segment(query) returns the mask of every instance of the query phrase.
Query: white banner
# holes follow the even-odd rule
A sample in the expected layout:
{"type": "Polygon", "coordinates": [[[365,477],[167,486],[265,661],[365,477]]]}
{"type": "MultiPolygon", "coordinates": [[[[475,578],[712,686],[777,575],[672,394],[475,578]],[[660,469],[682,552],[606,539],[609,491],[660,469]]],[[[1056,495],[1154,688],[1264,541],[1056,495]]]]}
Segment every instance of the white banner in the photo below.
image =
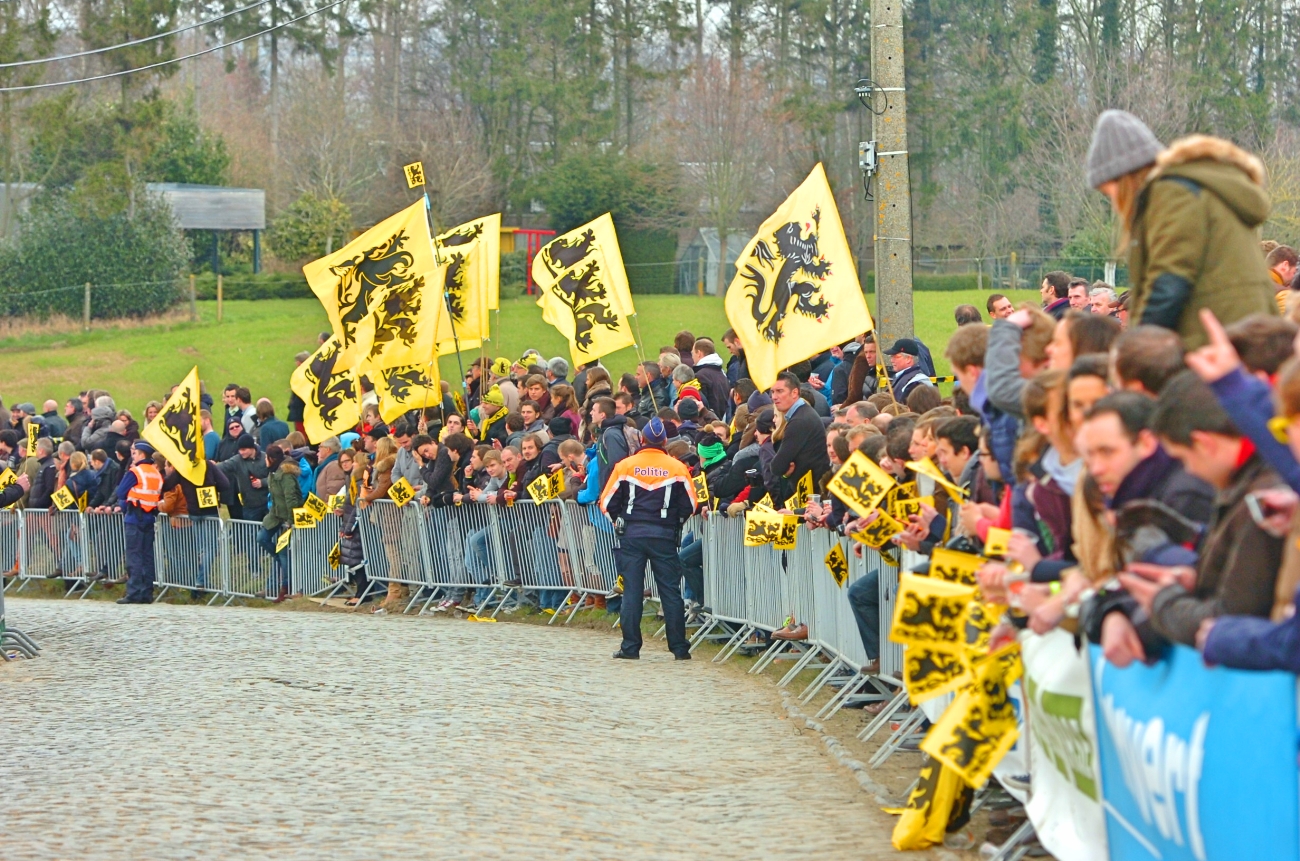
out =
{"type": "Polygon", "coordinates": [[[1021,635],[1024,670],[1022,693],[1028,709],[1029,757],[1032,789],[1027,811],[1043,846],[1060,861],[1107,861],[1106,823],[1103,811],[1095,718],[1087,655],[1076,652],[1072,635],[1058,629],[1042,637],[1027,632],[1021,635]]]}

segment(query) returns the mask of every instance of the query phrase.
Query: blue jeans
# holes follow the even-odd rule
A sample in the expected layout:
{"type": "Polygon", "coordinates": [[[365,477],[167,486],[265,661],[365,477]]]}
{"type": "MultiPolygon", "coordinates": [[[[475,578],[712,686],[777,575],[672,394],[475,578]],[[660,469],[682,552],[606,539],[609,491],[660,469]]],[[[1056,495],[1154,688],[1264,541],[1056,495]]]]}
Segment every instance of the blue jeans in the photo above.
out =
{"type": "MultiPolygon", "coordinates": [[[[559,562],[559,548],[557,543],[542,526],[536,526],[532,533],[534,565],[538,583],[549,586],[562,586],[563,582],[559,562]]],[[[540,589],[538,595],[539,606],[544,609],[559,609],[568,591],[563,589],[540,589]]]]}
{"type": "Polygon", "coordinates": [[[258,527],[257,542],[272,558],[272,570],[267,582],[266,593],[267,597],[273,597],[282,592],[287,593],[290,585],[289,552],[288,548],[277,554],[275,546],[277,538],[288,526],[282,525],[273,531],[269,531],[263,527],[258,527]]]}
{"type": "Polygon", "coordinates": [[[849,587],[847,596],[856,621],[866,654],[869,660],[878,660],[880,655],[880,620],[879,569],[873,568],[849,587]]]}
{"type": "Polygon", "coordinates": [[[213,570],[217,552],[218,521],[210,516],[191,515],[190,520],[192,537],[199,554],[196,582],[197,589],[208,589],[208,576],[213,570]]]}
{"type": "Polygon", "coordinates": [[[678,556],[686,585],[685,593],[692,600],[699,603],[704,604],[703,542],[690,534],[678,552],[678,556]]]}
{"type": "Polygon", "coordinates": [[[62,531],[63,540],[61,549],[59,566],[66,576],[82,568],[81,549],[80,545],[81,531],[79,523],[75,515],[64,515],[68,520],[62,531]]]}
{"type": "MultiPolygon", "coordinates": [[[[487,583],[490,576],[490,559],[488,547],[489,537],[489,527],[484,527],[470,532],[465,540],[465,563],[466,571],[480,583],[487,583]]],[[[486,600],[491,593],[491,589],[486,587],[475,590],[475,602],[480,603],[486,600]]]]}

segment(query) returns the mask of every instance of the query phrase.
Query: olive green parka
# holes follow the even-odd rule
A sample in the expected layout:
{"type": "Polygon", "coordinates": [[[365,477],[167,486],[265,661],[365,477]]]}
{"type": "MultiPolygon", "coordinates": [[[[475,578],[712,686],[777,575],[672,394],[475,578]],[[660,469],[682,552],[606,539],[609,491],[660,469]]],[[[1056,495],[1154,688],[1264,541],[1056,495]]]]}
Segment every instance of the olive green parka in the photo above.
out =
{"type": "Polygon", "coordinates": [[[1204,345],[1208,339],[1199,319],[1199,310],[1208,307],[1225,326],[1251,314],[1277,315],[1274,285],[1260,248],[1259,228],[1269,215],[1270,199],[1263,187],[1264,171],[1261,161],[1228,141],[1198,134],[1175,142],[1157,158],[1156,167],[1138,195],[1129,251],[1131,293],[1129,305],[1129,325],[1154,324],[1177,331],[1188,351],[1204,345]]]}

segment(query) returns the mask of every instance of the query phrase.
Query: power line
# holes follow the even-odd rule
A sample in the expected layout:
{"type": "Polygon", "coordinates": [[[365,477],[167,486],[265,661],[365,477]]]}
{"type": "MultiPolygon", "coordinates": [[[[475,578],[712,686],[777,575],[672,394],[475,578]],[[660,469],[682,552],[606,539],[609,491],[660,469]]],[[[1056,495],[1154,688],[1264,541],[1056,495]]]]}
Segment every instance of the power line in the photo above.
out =
{"type": "Polygon", "coordinates": [[[206,55],[217,51],[267,34],[300,21],[341,4],[348,0],[332,0],[332,2],[290,20],[255,33],[210,47],[187,55],[134,68],[71,80],[19,86],[0,87],[0,92],[19,92],[58,87],[110,79],[153,69],[206,55]]]}
{"type": "Polygon", "coordinates": [[[56,62],[100,54],[165,38],[223,20],[266,4],[272,0],[260,0],[242,8],[233,10],[216,17],[202,21],[166,32],[106,47],[70,54],[0,64],[0,68],[12,68],[56,62]]]}

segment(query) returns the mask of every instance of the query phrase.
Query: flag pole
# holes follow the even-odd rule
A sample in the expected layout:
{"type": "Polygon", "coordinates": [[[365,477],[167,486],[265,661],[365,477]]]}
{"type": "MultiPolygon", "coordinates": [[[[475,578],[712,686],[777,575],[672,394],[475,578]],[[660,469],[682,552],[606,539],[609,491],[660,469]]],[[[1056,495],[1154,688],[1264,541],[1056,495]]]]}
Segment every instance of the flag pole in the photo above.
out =
{"type": "MultiPolygon", "coordinates": [[[[426,211],[426,215],[431,231],[431,243],[436,264],[441,267],[443,262],[437,240],[438,228],[434,219],[430,200],[427,189],[427,178],[421,162],[421,185],[426,211]]],[[[456,331],[455,322],[448,303],[450,293],[444,289],[442,296],[444,308],[448,314],[456,350],[458,368],[463,395],[466,401],[466,410],[468,413],[468,394],[460,351],[459,339],[456,331]]],[[[430,372],[434,363],[438,361],[436,337],[429,366],[430,372]]],[[[428,394],[428,387],[426,387],[424,402],[427,410],[428,394]]],[[[427,372],[428,379],[432,382],[432,374],[427,372]]],[[[438,402],[442,403],[441,392],[438,402]]]]}
{"type": "MultiPolygon", "coordinates": [[[[643,339],[639,325],[639,315],[634,312],[630,316],[636,329],[637,340],[634,347],[642,364],[646,363],[643,339]]],[[[652,385],[648,382],[647,386],[651,399],[653,407],[657,415],[659,409],[652,385]]]]}
{"type": "Polygon", "coordinates": [[[892,382],[889,375],[885,370],[883,365],[881,348],[879,340],[876,336],[876,332],[874,329],[869,335],[875,343],[876,363],[876,367],[878,379],[882,377],[886,381],[887,390],[891,398],[894,399],[894,392],[892,388],[892,382]]]}

